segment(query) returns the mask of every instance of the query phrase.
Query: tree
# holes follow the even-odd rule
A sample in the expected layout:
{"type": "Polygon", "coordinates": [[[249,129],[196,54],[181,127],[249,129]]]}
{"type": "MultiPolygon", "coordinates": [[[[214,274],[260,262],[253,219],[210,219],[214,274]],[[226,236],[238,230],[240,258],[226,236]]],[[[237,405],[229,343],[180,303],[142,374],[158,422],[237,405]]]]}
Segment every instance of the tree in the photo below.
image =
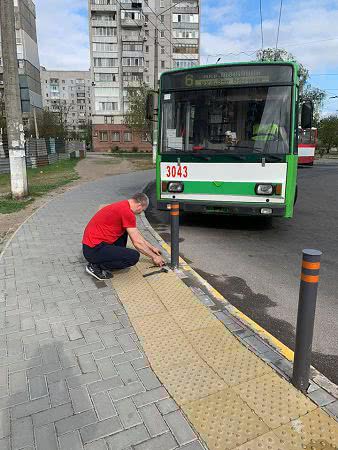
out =
{"type": "MultiPolygon", "coordinates": [[[[37,124],[39,132],[39,136],[42,138],[49,138],[64,137],[64,133],[57,114],[53,112],[48,109],[44,109],[37,114],[37,124]]],[[[34,136],[35,134],[34,124],[32,121],[31,126],[30,134],[34,136]]]]}
{"type": "Polygon", "coordinates": [[[300,91],[300,98],[302,101],[309,100],[313,102],[314,108],[314,124],[318,125],[320,113],[326,95],[325,91],[318,88],[313,87],[308,83],[309,73],[308,69],[294,57],[294,55],[284,49],[274,48],[266,48],[268,49],[259,50],[256,54],[256,59],[260,61],[292,61],[297,63],[299,67],[300,91]]]}
{"type": "Polygon", "coordinates": [[[125,125],[133,131],[140,133],[145,133],[147,137],[148,142],[152,143],[152,139],[153,123],[146,118],[146,108],[147,96],[151,89],[144,83],[140,83],[139,87],[133,88],[127,88],[127,94],[128,110],[125,116],[124,121],[125,125]]]}
{"type": "Polygon", "coordinates": [[[319,125],[318,131],[320,152],[321,158],[325,153],[329,153],[330,149],[334,147],[338,147],[338,116],[332,114],[331,116],[321,119],[319,125]]]}

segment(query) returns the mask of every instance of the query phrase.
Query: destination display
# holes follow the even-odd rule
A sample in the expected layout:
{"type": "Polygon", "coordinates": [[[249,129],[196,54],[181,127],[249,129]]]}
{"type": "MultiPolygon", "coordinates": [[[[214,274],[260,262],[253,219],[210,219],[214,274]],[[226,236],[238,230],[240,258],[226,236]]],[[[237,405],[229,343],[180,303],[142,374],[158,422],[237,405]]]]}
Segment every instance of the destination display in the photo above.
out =
{"type": "Polygon", "coordinates": [[[183,89],[196,89],[219,88],[234,86],[263,85],[280,84],[290,84],[293,80],[293,67],[290,65],[268,65],[263,65],[223,66],[207,68],[200,68],[163,74],[161,80],[163,91],[183,89]]]}

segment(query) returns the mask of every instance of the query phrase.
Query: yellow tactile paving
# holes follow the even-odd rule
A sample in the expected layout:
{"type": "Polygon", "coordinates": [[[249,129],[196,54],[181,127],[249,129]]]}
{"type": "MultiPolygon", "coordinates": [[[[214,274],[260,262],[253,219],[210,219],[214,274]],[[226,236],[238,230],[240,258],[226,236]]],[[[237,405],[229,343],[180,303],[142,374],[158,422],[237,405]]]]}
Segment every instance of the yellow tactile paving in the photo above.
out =
{"type": "Polygon", "coordinates": [[[249,382],[238,385],[233,388],[257,415],[263,419],[271,429],[276,428],[313,410],[316,409],[316,405],[295,389],[292,385],[275,373],[271,373],[255,379],[249,382]]]}
{"type": "MultiPolygon", "coordinates": [[[[292,450],[287,446],[286,442],[277,437],[273,432],[269,432],[252,440],[240,446],[235,448],[235,450],[292,450]]],[[[298,447],[299,450],[303,447],[298,447]]]]}
{"type": "Polygon", "coordinates": [[[226,388],[226,384],[219,378],[209,366],[203,362],[199,364],[175,368],[169,367],[164,371],[158,373],[159,377],[170,393],[179,405],[183,405],[189,402],[206,397],[222,389],[226,388]]]}
{"type": "Polygon", "coordinates": [[[135,318],[133,321],[133,325],[135,328],[137,333],[142,340],[151,340],[156,337],[175,334],[176,333],[182,333],[178,326],[169,314],[170,313],[163,313],[161,314],[156,314],[141,318],[135,318]]]}
{"type": "Polygon", "coordinates": [[[219,354],[219,357],[212,355],[207,356],[206,358],[208,362],[219,376],[229,385],[236,385],[256,378],[268,373],[273,373],[273,370],[258,357],[242,345],[239,347],[231,348],[226,352],[219,354]]]}
{"type": "Polygon", "coordinates": [[[266,424],[254,414],[244,402],[232,389],[228,388],[209,396],[185,405],[184,410],[190,420],[198,432],[207,444],[209,450],[225,450],[233,448],[268,432],[269,430],[266,424]]]}
{"type": "Polygon", "coordinates": [[[169,312],[173,319],[184,332],[187,332],[200,329],[214,326],[217,327],[223,326],[218,319],[202,305],[197,305],[193,308],[189,308],[171,309],[169,312]]]}
{"type": "Polygon", "coordinates": [[[287,444],[288,450],[295,450],[301,448],[308,450],[337,450],[338,446],[338,426],[336,421],[335,421],[324,412],[318,408],[317,409],[273,431],[281,440],[287,444]]]}
{"type": "Polygon", "coordinates": [[[172,272],[153,275],[144,279],[143,275],[156,270],[148,260],[142,257],[140,263],[134,268],[116,273],[113,279],[113,284],[126,308],[127,312],[153,368],[166,388],[188,416],[193,425],[201,435],[210,450],[338,450],[338,425],[310,401],[279,376],[265,363],[243,345],[213,315],[197,298],[189,288],[172,272]]]}
{"type": "Polygon", "coordinates": [[[196,330],[186,333],[187,337],[196,351],[206,360],[211,361],[215,359],[221,358],[230,350],[237,348],[242,348],[242,345],[221,323],[220,326],[214,326],[196,330]]]}
{"type": "Polygon", "coordinates": [[[193,348],[188,340],[183,335],[175,334],[176,335],[162,337],[151,340],[144,341],[143,347],[152,366],[156,372],[161,373],[170,367],[173,368],[191,365],[200,365],[204,362],[193,348]]]}

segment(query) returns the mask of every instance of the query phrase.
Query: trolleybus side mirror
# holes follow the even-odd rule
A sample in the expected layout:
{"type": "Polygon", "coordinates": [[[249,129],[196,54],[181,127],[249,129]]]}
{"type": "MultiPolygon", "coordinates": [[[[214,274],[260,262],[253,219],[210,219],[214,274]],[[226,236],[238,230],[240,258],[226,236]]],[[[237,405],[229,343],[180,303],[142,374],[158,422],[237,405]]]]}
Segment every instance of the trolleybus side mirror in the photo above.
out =
{"type": "Polygon", "coordinates": [[[313,114],[313,103],[310,101],[306,101],[302,104],[301,117],[301,128],[304,129],[310,129],[312,128],[313,114]]]}
{"type": "Polygon", "coordinates": [[[150,92],[147,94],[146,103],[146,119],[150,121],[152,121],[154,116],[155,100],[155,96],[154,92],[150,92]]]}

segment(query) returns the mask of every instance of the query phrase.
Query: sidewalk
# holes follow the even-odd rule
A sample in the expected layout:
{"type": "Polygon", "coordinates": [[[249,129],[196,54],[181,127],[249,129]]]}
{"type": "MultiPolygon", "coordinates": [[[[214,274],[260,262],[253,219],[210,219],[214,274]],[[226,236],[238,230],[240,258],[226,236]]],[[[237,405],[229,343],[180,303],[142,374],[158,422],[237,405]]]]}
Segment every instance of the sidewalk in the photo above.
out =
{"type": "Polygon", "coordinates": [[[267,449],[279,450],[318,449],[332,450],[338,447],[338,424],[310,400],[298,392],[236,338],[173,272],[143,278],[152,264],[143,258],[137,267],[115,275],[113,283],[95,282],[85,273],[80,243],[84,226],[101,204],[127,197],[144,186],[144,173],[134,173],[108,178],[83,185],[54,199],[28,220],[13,238],[0,261],[0,342],[0,449],[73,450],[169,450],[179,448],[184,450],[267,449]]]}

